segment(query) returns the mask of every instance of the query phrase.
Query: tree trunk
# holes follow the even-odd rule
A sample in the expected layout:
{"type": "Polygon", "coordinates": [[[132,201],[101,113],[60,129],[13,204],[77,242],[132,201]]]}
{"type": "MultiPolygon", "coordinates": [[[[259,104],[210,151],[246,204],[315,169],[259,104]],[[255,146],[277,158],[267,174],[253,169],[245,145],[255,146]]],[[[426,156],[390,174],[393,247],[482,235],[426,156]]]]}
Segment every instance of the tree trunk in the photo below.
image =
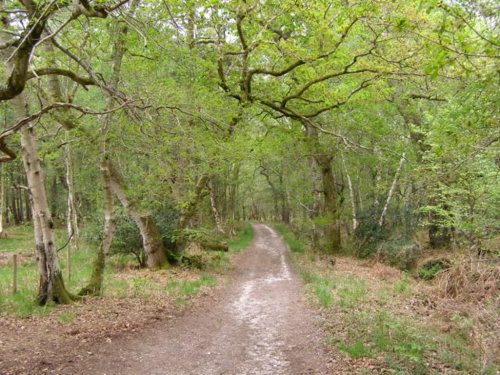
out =
{"type": "Polygon", "coordinates": [[[205,189],[209,180],[209,174],[203,174],[199,179],[195,187],[194,192],[192,198],[188,201],[186,205],[180,214],[177,226],[177,231],[181,234],[176,240],[174,244],[174,250],[176,254],[181,254],[183,251],[185,246],[185,242],[182,236],[182,232],[188,225],[189,221],[194,214],[197,206],[201,198],[203,190],[205,189]]]}
{"type": "MultiPolygon", "coordinates": [[[[426,138],[426,134],[422,132],[424,123],[422,116],[418,113],[410,111],[408,101],[398,104],[398,110],[405,123],[408,127],[410,135],[410,139],[414,145],[416,150],[416,158],[418,163],[421,163],[426,152],[430,150],[431,147],[425,142],[426,138]],[[418,131],[413,131],[414,127],[418,129],[418,131]]],[[[448,246],[451,242],[453,229],[445,226],[440,223],[444,220],[443,215],[435,211],[429,211],[429,218],[428,233],[430,246],[435,249],[448,246]]],[[[439,200],[433,197],[431,192],[428,204],[432,206],[440,206],[446,210],[447,209],[446,205],[440,204],[439,200]]],[[[436,185],[433,189],[437,189],[436,185]]]]}
{"type": "Polygon", "coordinates": [[[329,157],[324,155],[318,155],[315,159],[321,170],[324,204],[324,208],[326,216],[330,221],[326,228],[326,236],[329,243],[328,246],[328,252],[337,253],[341,250],[341,239],[339,221],[339,205],[337,199],[337,194],[335,184],[335,178],[331,164],[333,160],[329,157]]]}
{"type": "Polygon", "coordinates": [[[101,295],[103,282],[106,259],[108,253],[111,245],[116,224],[115,220],[113,200],[113,193],[111,187],[111,177],[107,161],[101,160],[100,169],[103,186],[104,208],[104,222],[103,237],[98,249],[97,255],[94,260],[92,274],[89,282],[79,293],[79,295],[101,295]]]}
{"type": "MultiPolygon", "coordinates": [[[[429,244],[433,249],[437,249],[445,247],[450,245],[452,237],[452,228],[441,223],[446,219],[439,211],[435,210],[429,210],[429,224],[428,228],[429,244]]],[[[438,206],[442,208],[445,212],[449,211],[449,207],[442,203],[435,197],[431,197],[429,200],[429,205],[434,206],[438,206]]]]}
{"type": "Polygon", "coordinates": [[[310,142],[315,161],[319,168],[321,176],[323,197],[324,199],[324,213],[328,220],[325,231],[327,242],[327,252],[332,253],[337,253],[342,249],[340,227],[339,223],[340,205],[335,182],[336,180],[332,165],[333,157],[327,152],[323,148],[320,142],[317,129],[305,122],[306,134],[310,142]]]}
{"type": "Polygon", "coordinates": [[[187,203],[186,207],[182,211],[179,219],[177,228],[181,230],[186,228],[189,220],[194,215],[195,209],[201,198],[202,193],[206,186],[209,179],[208,174],[203,174],[199,179],[195,187],[193,196],[187,203]]]}
{"type": "Polygon", "coordinates": [[[345,161],[343,155],[342,157],[342,163],[345,171],[348,184],[350,198],[351,204],[351,211],[352,211],[351,215],[352,219],[352,230],[355,232],[358,226],[358,222],[356,204],[355,194],[351,178],[346,166],[345,161]]]}
{"type": "Polygon", "coordinates": [[[225,233],[219,213],[218,208],[217,210],[216,193],[215,186],[212,180],[212,178],[209,182],[210,196],[210,203],[212,212],[216,226],[217,230],[221,233],[225,233]]]}
{"type": "Polygon", "coordinates": [[[73,173],[71,151],[70,145],[69,143],[65,145],[64,153],[66,170],[66,174],[65,178],[68,191],[67,194],[67,213],[66,217],[67,231],[68,234],[71,238],[71,244],[70,248],[73,250],[77,250],[79,245],[79,237],[78,216],[76,211],[76,207],[75,194],[73,180],[73,173]]]}
{"type": "Polygon", "coordinates": [[[6,237],[6,233],[4,231],[4,224],[5,194],[5,177],[3,164],[1,164],[0,167],[0,238],[2,238],[6,237]]]}
{"type": "MultiPolygon", "coordinates": [[[[69,303],[75,298],[66,290],[55,247],[53,228],[47,200],[41,163],[38,155],[37,142],[33,127],[29,125],[22,127],[20,131],[21,137],[22,155],[23,163],[25,170],[31,199],[34,228],[36,259],[40,276],[37,300],[39,305],[44,305],[48,302],[52,301],[58,303],[69,303]]],[[[25,94],[22,93],[12,100],[18,118],[24,118],[27,114],[27,104],[25,94]]]]}
{"type": "Polygon", "coordinates": [[[231,180],[228,186],[229,190],[228,195],[228,207],[227,211],[229,218],[232,222],[236,221],[238,217],[236,208],[237,204],[236,202],[237,200],[238,183],[240,167],[239,164],[232,164],[231,176],[231,180]]]}
{"type": "Polygon", "coordinates": [[[382,157],[382,153],[380,149],[381,148],[375,147],[374,149],[376,156],[377,154],[378,161],[375,167],[375,177],[374,175],[375,183],[375,188],[374,197],[375,195],[374,203],[377,208],[380,206],[381,183],[382,179],[381,167],[383,164],[382,157]]]}
{"type": "Polygon", "coordinates": [[[111,189],[123,206],[129,213],[138,227],[142,237],[144,250],[147,258],[146,263],[148,268],[161,268],[167,265],[166,251],[160,234],[153,220],[152,216],[149,212],[138,210],[136,202],[130,201],[126,195],[126,186],[120,174],[109,159],[106,161],[110,176],[110,183],[111,189]]]}
{"type": "Polygon", "coordinates": [[[404,152],[401,157],[400,160],[398,168],[396,172],[392,183],[384,206],[378,223],[379,227],[381,227],[385,224],[385,219],[389,205],[395,190],[402,167],[406,158],[406,153],[404,152]]]}

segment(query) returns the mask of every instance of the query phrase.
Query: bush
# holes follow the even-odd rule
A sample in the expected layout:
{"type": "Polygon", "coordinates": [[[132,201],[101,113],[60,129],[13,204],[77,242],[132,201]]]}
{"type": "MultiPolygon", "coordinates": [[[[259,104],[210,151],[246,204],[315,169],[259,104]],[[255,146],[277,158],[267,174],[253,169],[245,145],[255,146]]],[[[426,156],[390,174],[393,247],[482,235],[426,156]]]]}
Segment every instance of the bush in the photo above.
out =
{"type": "Polygon", "coordinates": [[[116,215],[116,227],[110,249],[110,254],[119,254],[123,253],[128,254],[133,254],[137,261],[140,267],[145,267],[145,254],[143,250],[142,239],[138,228],[132,218],[121,213],[116,215]]]}
{"type": "MultiPolygon", "coordinates": [[[[133,254],[141,268],[145,266],[145,254],[143,249],[142,238],[140,232],[133,219],[122,211],[118,211],[115,215],[116,225],[110,250],[110,254],[133,254]]],[[[173,246],[173,235],[175,227],[177,223],[178,214],[175,209],[167,205],[153,212],[153,219],[161,235],[163,243],[167,252],[167,257],[171,256],[171,250],[173,246]]],[[[101,218],[95,218],[92,221],[87,223],[83,232],[83,235],[88,243],[98,247],[102,239],[103,222],[101,218]]]]}
{"type": "Polygon", "coordinates": [[[377,253],[381,260],[389,264],[402,270],[409,270],[414,267],[421,253],[421,249],[419,245],[414,243],[410,243],[405,240],[394,240],[392,241],[384,241],[379,247],[377,253]]]}
{"type": "Polygon", "coordinates": [[[429,259],[421,263],[418,269],[418,276],[425,280],[429,280],[434,279],[439,272],[446,269],[450,268],[451,264],[450,260],[446,258],[432,258],[434,259],[429,259]]]}

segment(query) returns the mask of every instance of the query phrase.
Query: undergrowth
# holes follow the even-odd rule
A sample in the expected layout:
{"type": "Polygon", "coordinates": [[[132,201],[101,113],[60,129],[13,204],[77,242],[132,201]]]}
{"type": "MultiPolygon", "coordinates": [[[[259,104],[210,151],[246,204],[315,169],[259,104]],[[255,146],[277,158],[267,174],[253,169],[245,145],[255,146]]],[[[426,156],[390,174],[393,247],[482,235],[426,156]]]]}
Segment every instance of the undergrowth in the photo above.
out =
{"type": "MultiPolygon", "coordinates": [[[[230,268],[230,260],[228,254],[220,251],[205,252],[208,260],[201,271],[191,267],[179,275],[175,269],[156,273],[137,269],[135,256],[130,253],[119,253],[108,256],[104,277],[103,290],[103,297],[120,298],[154,298],[165,293],[176,298],[179,304],[184,304],[188,301],[189,297],[197,294],[203,285],[212,286],[216,284],[217,277],[208,273],[225,274],[230,268]],[[182,280],[182,278],[199,274],[203,272],[196,281],[182,280]]],[[[39,279],[37,267],[32,250],[33,245],[32,228],[27,225],[8,229],[9,238],[0,240],[0,315],[12,315],[20,317],[49,314],[55,307],[53,302],[41,307],[35,303],[39,279]],[[13,294],[12,289],[13,266],[12,257],[13,252],[18,254],[18,262],[17,293],[13,294]]],[[[91,276],[92,265],[96,252],[94,246],[82,240],[80,248],[70,253],[71,269],[71,278],[67,277],[67,261],[66,248],[59,253],[61,267],[66,285],[69,291],[75,292],[81,289],[91,276]]],[[[243,223],[238,227],[236,236],[229,245],[231,253],[241,251],[249,245],[254,235],[252,226],[248,223],[243,223]]],[[[57,248],[62,247],[67,239],[67,235],[63,229],[56,230],[57,248]]],[[[72,319],[61,315],[60,320],[65,322],[72,319]]]]}
{"type": "Polygon", "coordinates": [[[297,253],[304,253],[305,249],[304,245],[296,236],[285,224],[279,223],[272,223],[272,227],[278,231],[283,238],[283,239],[288,246],[291,251],[297,253]]]}
{"type": "Polygon", "coordinates": [[[408,304],[412,301],[422,300],[421,292],[407,273],[400,273],[399,277],[384,280],[377,278],[376,284],[369,274],[369,269],[357,265],[359,261],[338,257],[336,266],[332,268],[327,266],[321,255],[315,254],[294,254],[293,261],[306,286],[312,302],[322,309],[329,336],[324,340],[353,361],[354,373],[363,374],[368,363],[373,370],[369,373],[387,374],[391,373],[412,375],[463,374],[493,375],[497,373],[494,361],[485,356],[482,348],[471,339],[470,326],[455,324],[444,330],[440,329],[424,316],[418,315],[408,304]],[[364,362],[357,362],[360,358],[364,362]]]}
{"type": "Polygon", "coordinates": [[[228,245],[231,252],[236,253],[241,251],[248,247],[252,241],[254,236],[254,231],[252,226],[249,222],[245,222],[239,224],[236,229],[236,238],[230,241],[228,245]]]}

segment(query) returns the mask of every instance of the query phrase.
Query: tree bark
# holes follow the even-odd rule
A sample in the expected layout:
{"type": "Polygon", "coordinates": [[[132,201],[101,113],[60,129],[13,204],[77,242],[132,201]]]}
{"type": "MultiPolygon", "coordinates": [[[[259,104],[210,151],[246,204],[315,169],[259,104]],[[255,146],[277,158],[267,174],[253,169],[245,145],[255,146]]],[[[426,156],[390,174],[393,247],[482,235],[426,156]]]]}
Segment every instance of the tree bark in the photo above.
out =
{"type": "Polygon", "coordinates": [[[359,223],[358,221],[357,214],[356,203],[355,194],[351,178],[346,166],[344,157],[342,155],[342,163],[345,171],[348,184],[350,199],[351,203],[351,207],[352,227],[353,231],[356,231],[357,228],[359,223]]]}
{"type": "Polygon", "coordinates": [[[3,164],[0,164],[0,238],[2,238],[6,237],[6,233],[4,231],[4,222],[5,200],[5,177],[3,164]]]}
{"type": "Polygon", "coordinates": [[[212,213],[215,221],[217,230],[221,233],[225,233],[222,223],[221,217],[220,217],[218,209],[217,210],[216,194],[214,182],[213,182],[211,178],[209,182],[210,196],[210,201],[212,213]]]}
{"type": "Polygon", "coordinates": [[[110,160],[106,161],[110,176],[110,183],[111,189],[117,197],[120,202],[129,213],[138,227],[142,237],[144,250],[147,258],[146,263],[148,268],[161,268],[167,265],[166,251],[160,234],[153,220],[151,213],[139,209],[136,202],[130,201],[126,194],[127,188],[120,174],[110,160]]]}
{"type": "Polygon", "coordinates": [[[406,158],[406,154],[404,151],[400,159],[398,168],[396,172],[392,183],[384,206],[378,223],[379,227],[383,226],[385,222],[385,219],[389,205],[395,190],[401,170],[403,166],[404,162],[406,158]]]}
{"type": "Polygon", "coordinates": [[[236,206],[237,206],[238,184],[239,174],[240,168],[239,164],[234,163],[232,166],[231,175],[231,180],[228,186],[229,191],[228,192],[228,198],[227,213],[231,222],[237,221],[238,216],[236,206]]]}
{"type": "MultiPolygon", "coordinates": [[[[58,303],[70,303],[74,298],[67,290],[64,284],[62,273],[60,268],[54,240],[53,225],[50,213],[45,189],[43,173],[40,160],[38,153],[37,140],[32,126],[28,125],[21,128],[21,135],[22,157],[27,179],[31,199],[34,228],[36,258],[40,277],[37,301],[39,305],[44,305],[48,302],[52,301],[58,303]]],[[[24,118],[27,114],[27,104],[25,94],[22,93],[12,100],[18,118],[24,118]]]]}
{"type": "Polygon", "coordinates": [[[79,295],[101,295],[106,261],[112,241],[116,222],[114,213],[113,194],[111,187],[111,176],[108,164],[105,160],[101,160],[100,169],[103,187],[104,209],[104,226],[102,239],[98,249],[96,258],[94,259],[91,278],[89,282],[79,293],[79,295]]]}
{"type": "Polygon", "coordinates": [[[319,136],[316,128],[305,123],[306,133],[316,163],[319,168],[321,176],[323,197],[324,199],[324,212],[329,222],[326,226],[325,233],[327,240],[327,252],[332,253],[338,253],[342,247],[339,221],[340,207],[336,186],[336,178],[332,166],[333,156],[329,153],[325,151],[320,143],[319,136]]]}
{"type": "Polygon", "coordinates": [[[67,211],[66,218],[67,230],[68,236],[71,236],[70,246],[72,250],[77,250],[79,246],[79,236],[78,215],[76,209],[75,193],[73,179],[73,168],[72,163],[71,148],[69,143],[65,145],[64,154],[66,170],[65,178],[68,191],[67,194],[67,211]]]}
{"type": "Polygon", "coordinates": [[[194,214],[196,207],[200,201],[203,190],[205,189],[209,180],[209,174],[203,174],[198,180],[196,185],[191,199],[187,203],[186,207],[182,211],[180,215],[177,228],[180,230],[186,229],[188,222],[194,214]]]}

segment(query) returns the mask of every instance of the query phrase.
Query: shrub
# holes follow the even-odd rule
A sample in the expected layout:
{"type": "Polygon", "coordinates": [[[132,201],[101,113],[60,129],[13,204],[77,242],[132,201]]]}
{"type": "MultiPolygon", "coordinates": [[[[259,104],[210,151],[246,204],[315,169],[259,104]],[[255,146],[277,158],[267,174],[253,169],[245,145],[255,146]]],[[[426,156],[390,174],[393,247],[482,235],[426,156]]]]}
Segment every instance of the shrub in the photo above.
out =
{"type": "Polygon", "coordinates": [[[434,259],[429,259],[421,263],[418,269],[418,276],[425,280],[429,280],[434,279],[439,272],[443,270],[447,269],[451,266],[451,262],[445,258],[438,258],[434,259]]]}
{"type": "MultiPolygon", "coordinates": [[[[118,211],[115,215],[116,225],[110,250],[110,254],[132,254],[135,258],[141,267],[145,267],[145,254],[143,249],[142,238],[139,230],[133,219],[128,215],[122,211],[118,211]]],[[[167,205],[154,211],[152,216],[157,227],[161,235],[163,243],[167,252],[167,257],[171,256],[171,250],[173,246],[173,234],[177,221],[178,214],[176,210],[167,205]]],[[[87,242],[97,247],[102,239],[103,222],[102,218],[95,218],[86,224],[83,235],[87,242]]]]}

